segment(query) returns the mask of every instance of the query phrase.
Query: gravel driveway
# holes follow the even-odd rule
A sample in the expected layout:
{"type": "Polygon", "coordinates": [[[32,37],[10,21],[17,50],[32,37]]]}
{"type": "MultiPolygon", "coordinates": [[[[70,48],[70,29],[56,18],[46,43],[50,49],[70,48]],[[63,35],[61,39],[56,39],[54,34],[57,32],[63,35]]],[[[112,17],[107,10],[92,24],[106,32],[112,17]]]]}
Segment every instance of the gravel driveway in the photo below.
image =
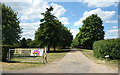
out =
{"type": "MultiPolygon", "coordinates": [[[[92,61],[85,56],[79,51],[75,49],[72,50],[64,56],[61,60],[53,62],[50,63],[44,66],[39,67],[35,68],[33,68],[21,70],[7,71],[7,73],[118,73],[118,70],[116,69],[112,69],[112,68],[101,64],[97,64],[92,61]]],[[[3,73],[5,73],[4,70],[3,73]]]]}

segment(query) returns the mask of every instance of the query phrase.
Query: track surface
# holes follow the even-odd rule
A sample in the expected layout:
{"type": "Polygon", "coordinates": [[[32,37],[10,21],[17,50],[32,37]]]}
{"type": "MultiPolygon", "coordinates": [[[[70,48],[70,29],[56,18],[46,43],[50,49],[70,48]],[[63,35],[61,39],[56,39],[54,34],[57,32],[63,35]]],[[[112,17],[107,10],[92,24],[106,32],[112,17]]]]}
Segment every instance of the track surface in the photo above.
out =
{"type": "Polygon", "coordinates": [[[92,61],[85,56],[79,51],[77,49],[72,49],[68,54],[67,52],[66,56],[64,56],[61,60],[53,62],[50,63],[44,66],[39,67],[35,68],[26,69],[22,70],[6,71],[3,71],[3,73],[118,73],[118,70],[116,69],[112,69],[112,68],[101,64],[97,64],[92,61]]]}

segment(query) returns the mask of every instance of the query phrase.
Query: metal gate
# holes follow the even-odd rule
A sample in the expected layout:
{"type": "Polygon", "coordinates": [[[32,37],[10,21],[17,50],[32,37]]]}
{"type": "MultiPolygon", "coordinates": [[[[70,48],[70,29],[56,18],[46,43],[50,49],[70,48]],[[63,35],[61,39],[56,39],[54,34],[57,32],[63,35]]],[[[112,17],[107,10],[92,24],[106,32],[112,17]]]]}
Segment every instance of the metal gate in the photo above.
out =
{"type": "Polygon", "coordinates": [[[47,62],[47,54],[46,47],[44,48],[21,48],[17,49],[19,48],[15,49],[9,49],[8,56],[8,61],[11,62],[16,61],[14,62],[38,62],[43,61],[41,62],[46,64],[47,62]],[[42,60],[41,61],[41,59],[42,59],[42,60]],[[37,60],[38,61],[36,61],[36,60],[37,60]]]}

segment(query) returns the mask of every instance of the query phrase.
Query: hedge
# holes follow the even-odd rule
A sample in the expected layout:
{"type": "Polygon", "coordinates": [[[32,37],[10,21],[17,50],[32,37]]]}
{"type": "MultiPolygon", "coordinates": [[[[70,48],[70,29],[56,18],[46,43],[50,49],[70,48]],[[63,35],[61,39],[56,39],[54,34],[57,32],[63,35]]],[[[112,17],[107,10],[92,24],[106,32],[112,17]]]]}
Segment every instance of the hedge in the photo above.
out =
{"type": "Polygon", "coordinates": [[[94,56],[98,58],[105,58],[106,55],[109,55],[110,59],[120,59],[120,39],[109,39],[107,40],[103,40],[97,41],[93,44],[93,48],[94,56]]]}
{"type": "Polygon", "coordinates": [[[2,61],[7,61],[7,53],[8,53],[10,48],[14,48],[14,46],[10,45],[3,45],[2,48],[2,61]]]}

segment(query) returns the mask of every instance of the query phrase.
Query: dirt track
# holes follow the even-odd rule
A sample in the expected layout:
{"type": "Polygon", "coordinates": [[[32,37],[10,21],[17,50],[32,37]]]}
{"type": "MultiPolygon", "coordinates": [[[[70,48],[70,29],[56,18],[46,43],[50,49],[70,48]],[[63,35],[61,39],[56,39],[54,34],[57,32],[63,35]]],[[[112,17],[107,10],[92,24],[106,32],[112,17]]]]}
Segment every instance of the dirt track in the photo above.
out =
{"type": "MultiPolygon", "coordinates": [[[[114,70],[111,68],[101,64],[97,64],[90,60],[81,53],[81,52],[74,49],[75,50],[72,50],[63,58],[61,60],[50,63],[45,66],[43,66],[35,68],[20,70],[11,71],[7,71],[7,73],[118,73],[117,69],[114,69],[114,70]]],[[[3,72],[5,73],[4,70],[3,72]]]]}

